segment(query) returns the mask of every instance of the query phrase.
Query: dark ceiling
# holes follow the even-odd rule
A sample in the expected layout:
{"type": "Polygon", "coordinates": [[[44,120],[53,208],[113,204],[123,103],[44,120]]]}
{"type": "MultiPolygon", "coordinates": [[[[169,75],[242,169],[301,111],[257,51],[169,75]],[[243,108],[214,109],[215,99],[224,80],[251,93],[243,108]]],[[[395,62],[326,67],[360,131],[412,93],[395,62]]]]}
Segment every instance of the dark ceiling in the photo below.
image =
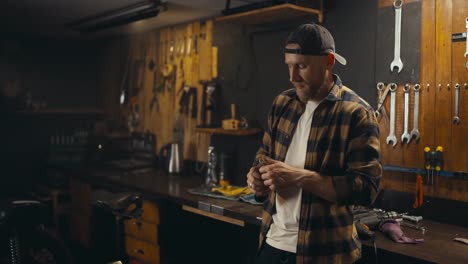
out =
{"type": "MultiPolygon", "coordinates": [[[[65,36],[70,36],[79,35],[65,26],[69,23],[79,19],[144,1],[145,0],[35,0],[0,0],[0,33],[7,33],[34,34],[44,35],[65,36]]],[[[100,35],[117,34],[129,34],[141,32],[163,27],[221,15],[222,10],[225,9],[226,1],[222,0],[166,0],[167,10],[161,12],[155,17],[114,28],[99,33],[100,35]]],[[[239,6],[255,2],[260,2],[263,0],[231,0],[231,7],[239,6]]]]}

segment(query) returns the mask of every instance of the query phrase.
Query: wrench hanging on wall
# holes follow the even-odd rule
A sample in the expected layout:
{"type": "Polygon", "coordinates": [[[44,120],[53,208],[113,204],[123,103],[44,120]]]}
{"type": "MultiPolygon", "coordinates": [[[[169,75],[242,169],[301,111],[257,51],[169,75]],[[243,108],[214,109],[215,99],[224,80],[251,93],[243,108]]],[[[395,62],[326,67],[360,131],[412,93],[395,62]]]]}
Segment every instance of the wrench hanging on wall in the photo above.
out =
{"type": "Polygon", "coordinates": [[[386,144],[390,144],[391,141],[394,148],[397,143],[397,139],[395,135],[395,114],[396,108],[395,110],[396,100],[396,94],[395,94],[397,86],[395,83],[392,83],[388,85],[391,87],[387,88],[390,90],[391,94],[391,99],[390,106],[391,104],[390,111],[390,129],[389,134],[386,140],[386,144]]]}
{"type": "Polygon", "coordinates": [[[394,58],[390,66],[391,73],[394,69],[396,66],[398,69],[398,73],[400,73],[403,67],[403,64],[400,56],[401,36],[401,14],[402,10],[403,0],[395,0],[393,4],[395,9],[395,33],[394,54],[394,58]]]}
{"type": "Polygon", "coordinates": [[[403,145],[405,141],[406,140],[409,145],[409,143],[411,138],[409,132],[408,132],[409,112],[409,95],[410,85],[406,83],[403,89],[404,91],[404,131],[401,137],[401,141],[403,145]]]}
{"type": "Polygon", "coordinates": [[[386,89],[384,83],[380,82],[377,84],[377,88],[379,95],[378,104],[375,114],[376,112],[376,117],[379,118],[381,113],[381,109],[383,106],[389,90],[389,86],[386,87],[386,89]],[[385,87],[385,91],[382,94],[382,91],[385,87]]]}
{"type": "Polygon", "coordinates": [[[456,83],[455,88],[455,107],[454,112],[453,123],[456,125],[458,125],[460,121],[459,114],[459,95],[460,87],[459,83],[456,83]]]}
{"type": "Polygon", "coordinates": [[[408,145],[411,140],[414,137],[416,141],[419,140],[420,136],[420,133],[418,128],[419,110],[419,98],[420,84],[416,84],[413,86],[414,94],[414,114],[413,119],[414,117],[413,124],[413,129],[410,134],[410,138],[408,141],[408,145]]]}
{"type": "MultiPolygon", "coordinates": [[[[464,56],[465,57],[467,57],[468,55],[468,18],[467,16],[465,20],[466,24],[466,50],[464,56]]],[[[468,60],[466,63],[466,67],[468,70],[468,60]]]]}

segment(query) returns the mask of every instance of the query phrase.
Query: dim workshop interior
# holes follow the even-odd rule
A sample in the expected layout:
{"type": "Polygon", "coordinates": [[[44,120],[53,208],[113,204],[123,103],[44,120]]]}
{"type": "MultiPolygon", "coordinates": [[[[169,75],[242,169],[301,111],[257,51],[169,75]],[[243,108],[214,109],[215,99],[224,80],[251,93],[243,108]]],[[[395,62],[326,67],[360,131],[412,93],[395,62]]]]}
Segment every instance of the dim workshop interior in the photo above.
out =
{"type": "MultiPolygon", "coordinates": [[[[468,1],[464,0],[224,0],[102,0],[0,1],[0,100],[2,161],[0,186],[0,263],[129,263],[133,264],[176,263],[255,263],[259,251],[259,236],[268,203],[259,199],[247,179],[265,135],[270,135],[269,112],[278,93],[293,88],[285,61],[285,42],[290,32],[303,23],[316,23],[328,29],[333,36],[337,51],[347,59],[347,65],[335,64],[333,70],[344,84],[369,103],[378,125],[380,146],[379,161],[382,167],[376,198],[372,203],[347,205],[362,248],[359,263],[468,263],[468,139],[468,1]]],[[[317,263],[302,259],[297,263],[317,263]]]]}

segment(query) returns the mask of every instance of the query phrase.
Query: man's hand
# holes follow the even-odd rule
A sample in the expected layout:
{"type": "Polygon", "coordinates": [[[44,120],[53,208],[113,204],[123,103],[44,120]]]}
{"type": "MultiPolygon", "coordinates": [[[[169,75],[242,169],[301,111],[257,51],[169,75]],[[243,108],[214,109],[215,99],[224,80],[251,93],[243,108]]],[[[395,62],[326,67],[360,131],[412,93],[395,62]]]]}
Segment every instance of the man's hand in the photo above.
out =
{"type": "Polygon", "coordinates": [[[306,170],[293,167],[283,162],[277,161],[269,158],[265,158],[268,165],[263,166],[259,168],[259,171],[264,185],[270,189],[274,191],[295,187],[296,188],[301,187],[302,182],[305,178],[310,176],[315,177],[314,172],[306,170]]]}
{"type": "Polygon", "coordinates": [[[261,157],[257,158],[257,159],[254,166],[252,167],[247,175],[247,183],[251,191],[258,197],[266,196],[270,190],[267,186],[265,186],[260,174],[259,169],[262,165],[269,164],[266,160],[267,157],[262,155],[261,157]]]}
{"type": "Polygon", "coordinates": [[[251,191],[257,196],[264,196],[268,194],[269,188],[268,187],[264,185],[263,181],[259,172],[259,168],[260,167],[256,166],[255,167],[251,167],[248,174],[247,175],[247,184],[251,191]]]}

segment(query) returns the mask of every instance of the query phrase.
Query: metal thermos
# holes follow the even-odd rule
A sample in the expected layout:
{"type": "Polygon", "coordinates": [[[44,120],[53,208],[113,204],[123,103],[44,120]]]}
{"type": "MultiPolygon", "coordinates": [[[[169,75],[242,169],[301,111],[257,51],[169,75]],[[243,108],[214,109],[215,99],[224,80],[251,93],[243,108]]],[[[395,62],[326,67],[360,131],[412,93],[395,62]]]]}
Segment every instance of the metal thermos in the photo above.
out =
{"type": "Polygon", "coordinates": [[[217,161],[216,154],[214,148],[214,146],[209,146],[208,151],[208,156],[207,171],[205,181],[205,185],[209,187],[217,186],[216,185],[218,180],[217,177],[216,169],[217,161]]]}
{"type": "Polygon", "coordinates": [[[169,159],[168,172],[171,173],[176,174],[181,172],[182,170],[182,158],[181,153],[179,149],[179,144],[177,143],[172,143],[171,146],[170,156],[169,159]]]}

